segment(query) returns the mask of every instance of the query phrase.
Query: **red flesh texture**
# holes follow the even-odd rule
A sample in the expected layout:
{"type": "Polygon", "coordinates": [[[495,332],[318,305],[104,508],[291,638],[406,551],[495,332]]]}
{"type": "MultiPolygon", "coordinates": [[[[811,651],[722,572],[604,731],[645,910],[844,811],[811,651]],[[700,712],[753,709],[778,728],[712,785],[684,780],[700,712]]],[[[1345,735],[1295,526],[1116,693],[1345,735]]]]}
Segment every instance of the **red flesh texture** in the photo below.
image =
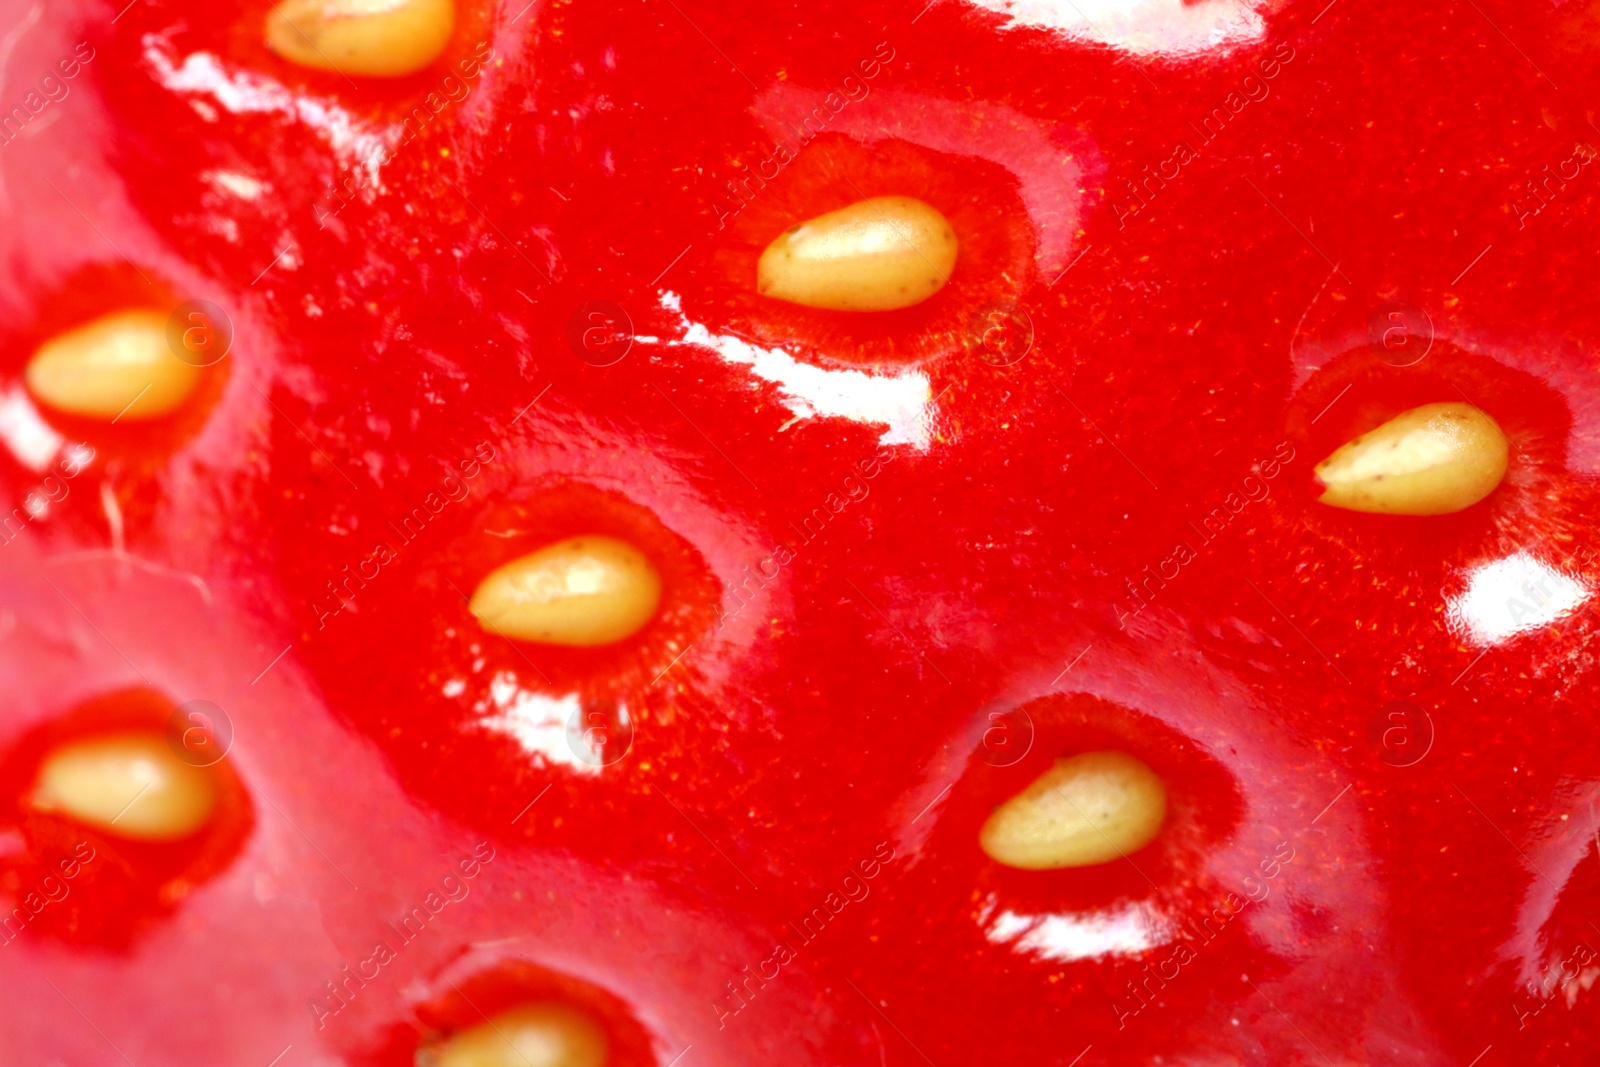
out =
{"type": "MultiPolygon", "coordinates": [[[[272,60],[250,30],[261,10],[138,5],[103,33],[109,13],[51,12],[35,33],[99,50],[74,106],[110,168],[60,183],[114,243],[180,292],[217,299],[233,311],[239,336],[226,389],[198,434],[95,467],[49,519],[6,547],[13,744],[79,702],[147,675],[175,697],[215,699],[252,725],[234,758],[267,814],[237,861],[121,954],[88,953],[29,932],[0,963],[27,992],[29,1014],[0,1039],[12,1059],[113,1060],[109,1039],[142,1064],[395,1054],[394,1033],[421,1031],[446,976],[504,972],[510,952],[609,991],[642,1021],[662,1063],[688,1044],[710,1062],[1578,1062],[1594,1053],[1592,1030],[1561,998],[1518,1025],[1534,947],[1539,969],[1584,940],[1600,905],[1600,871],[1588,854],[1595,745],[1591,613],[1484,650],[1443,625],[1464,573],[1514,549],[1593,577],[1595,200],[1589,171],[1525,223],[1509,207],[1514,188],[1586,137],[1594,20],[1579,7],[1288,5],[1258,47],[1183,60],[1138,61],[1031,32],[997,32],[993,18],[947,0],[910,24],[920,6],[820,5],[749,14],[543,5],[467,18],[446,63],[489,36],[503,61],[384,168],[389,191],[317,228],[312,203],[343,166],[316,131],[277,115],[201,118],[142,61],[141,40],[171,30],[174,55],[209,50],[366,116],[395,117],[444,74],[353,90],[336,76],[298,72],[272,60]],[[406,691],[418,674],[467,671],[440,620],[471,626],[459,599],[413,579],[442,561],[490,560],[471,517],[533,486],[578,480],[653,511],[664,531],[645,551],[682,556],[727,590],[878,449],[878,427],[791,416],[771,388],[702,348],[641,341],[623,363],[601,371],[572,360],[561,342],[570,309],[612,298],[631,312],[639,335],[676,338],[658,290],[681,292],[695,320],[770,346],[772,324],[859,358],[788,308],[742,325],[716,226],[722,178],[767,153],[758,93],[731,71],[706,36],[764,91],[781,80],[821,96],[887,38],[898,58],[872,83],[949,100],[952,115],[976,99],[1073,132],[1082,165],[1074,257],[1015,282],[1034,321],[1035,350],[1004,371],[955,353],[930,364],[933,445],[893,446],[865,498],[835,517],[725,628],[697,645],[649,692],[635,751],[598,778],[530,765],[514,748],[455,730],[437,689],[406,691]],[[1296,849],[1269,898],[1250,906],[1160,996],[1118,1028],[1112,1003],[1149,957],[1050,963],[984,940],[973,916],[985,894],[1111,884],[995,871],[971,832],[986,809],[1047,762],[1048,748],[1002,772],[972,762],[989,709],[1082,692],[1096,729],[1041,714],[1037,744],[1194,756],[1161,765],[1190,810],[1230,811],[1222,836],[1196,848],[1191,867],[1155,854],[1156,893],[1197,920],[1284,840],[1296,849]],[[1525,452],[1496,496],[1460,517],[1432,522],[1348,515],[1316,507],[1309,467],[1340,440],[1451,381],[1506,424],[1525,452]],[[499,849],[472,892],[320,1031],[305,1008],[322,984],[480,839],[499,849]],[[504,460],[318,631],[314,600],[484,439],[504,460]],[[855,902],[721,1030],[711,1001],[886,839],[898,852],[855,902]],[[1282,41],[1296,58],[1150,204],[1118,225],[1133,200],[1122,182],[1192,138],[1198,120],[1282,41]],[[1395,297],[1426,306],[1438,349],[1409,373],[1384,378],[1330,357],[1363,343],[1373,310],[1395,297]],[[1426,707],[1439,729],[1421,763],[1392,769],[1374,757],[1369,713],[1391,698],[1426,707]],[[98,480],[124,499],[131,552],[204,577],[215,598],[148,569],[95,558],[40,559],[105,547],[98,480]],[[1285,440],[1297,449],[1265,498],[1202,546],[1189,529],[1285,440]],[[1124,586],[1191,538],[1199,550],[1124,631],[1124,586]],[[222,196],[200,176],[240,169],[274,186],[254,203],[222,196]],[[287,643],[291,654],[256,687],[248,682],[287,643]],[[291,242],[302,252],[250,283],[291,242]]],[[[74,147],[59,129],[6,146],[11,195],[76,242],[10,239],[8,368],[74,269],[113,257],[50,187],[11,174],[27,158],[59,178],[74,147]]],[[[974,176],[1006,167],[1012,131],[977,124],[968,165],[974,176]]],[[[801,162],[735,223],[805,198],[801,162]]],[[[996,227],[1014,232],[1024,207],[987,190],[996,227]]],[[[906,194],[947,181],[905,161],[906,194]]],[[[40,475],[9,465],[13,497],[40,475]]]]}

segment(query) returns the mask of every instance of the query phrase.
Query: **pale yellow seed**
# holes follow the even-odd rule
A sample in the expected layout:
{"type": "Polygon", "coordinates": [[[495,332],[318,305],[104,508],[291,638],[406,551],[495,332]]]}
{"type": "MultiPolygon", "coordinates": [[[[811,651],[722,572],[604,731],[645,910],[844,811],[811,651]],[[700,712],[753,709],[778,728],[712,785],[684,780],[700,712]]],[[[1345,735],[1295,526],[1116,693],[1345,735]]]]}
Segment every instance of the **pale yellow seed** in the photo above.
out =
{"type": "Polygon", "coordinates": [[[267,17],[266,38],[269,48],[279,56],[298,65],[356,76],[397,77],[412,74],[432,64],[447,46],[455,26],[454,0],[283,0],[267,17]]]}
{"type": "Polygon", "coordinates": [[[1448,402],[1423,405],[1405,412],[1339,448],[1314,469],[1326,488],[1320,499],[1325,504],[1354,511],[1403,515],[1438,515],[1460,511],[1486,498],[1500,483],[1507,472],[1509,443],[1493,419],[1468,403],[1448,402]]]}
{"type": "Polygon", "coordinates": [[[1144,762],[1118,751],[1097,751],[1061,759],[1019,793],[997,806],[980,831],[980,847],[994,860],[1010,867],[1037,870],[1095,865],[1112,861],[1141,849],[1157,836],[1166,815],[1166,790],[1162,781],[1144,762]]]}
{"type": "Polygon", "coordinates": [[[601,536],[582,536],[555,543],[500,567],[480,581],[469,607],[485,629],[519,640],[573,646],[603,645],[619,641],[637,632],[654,616],[661,599],[661,579],[643,554],[623,541],[601,536]]]}
{"type": "Polygon", "coordinates": [[[757,288],[762,295],[809,307],[850,311],[887,311],[913,306],[931,297],[946,284],[957,261],[958,241],[951,223],[934,207],[913,198],[893,196],[867,199],[817,217],[788,230],[769,245],[758,261],[757,288]]]}
{"type": "Polygon", "coordinates": [[[123,732],[64,744],[43,759],[29,802],[36,811],[57,813],[98,830],[131,840],[170,841],[193,835],[209,821],[218,799],[213,774],[180,760],[172,751],[164,735],[152,732],[123,732]]]}
{"type": "Polygon", "coordinates": [[[457,1033],[418,1055],[419,1067],[604,1067],[609,1057],[608,1040],[603,1030],[586,1014],[576,1008],[556,1003],[541,1003],[515,1007],[469,1029],[457,1033]]]}
{"type": "Polygon", "coordinates": [[[96,419],[119,422],[157,418],[177,410],[192,394],[201,376],[198,368],[177,358],[167,342],[167,316],[153,310],[131,309],[109,314],[50,338],[35,351],[24,370],[24,381],[31,395],[41,404],[62,413],[96,419]]]}

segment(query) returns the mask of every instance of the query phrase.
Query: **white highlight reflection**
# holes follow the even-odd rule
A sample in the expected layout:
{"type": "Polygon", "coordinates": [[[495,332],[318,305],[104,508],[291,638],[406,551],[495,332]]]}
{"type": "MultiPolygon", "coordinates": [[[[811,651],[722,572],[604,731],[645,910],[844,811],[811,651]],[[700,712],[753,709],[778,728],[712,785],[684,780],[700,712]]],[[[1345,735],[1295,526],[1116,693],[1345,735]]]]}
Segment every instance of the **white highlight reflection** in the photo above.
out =
{"type": "Polygon", "coordinates": [[[1020,914],[1006,909],[994,915],[995,901],[992,896],[978,918],[990,943],[1009,946],[1038,958],[1064,962],[1114,955],[1137,955],[1159,946],[1169,939],[1165,923],[1144,904],[1135,901],[1113,910],[1081,914],[1059,913],[1040,915],[1020,914]]]}
{"type": "Polygon", "coordinates": [[[229,73],[217,56],[202,51],[185,56],[179,65],[167,52],[167,41],[152,34],[145,39],[147,61],[162,85],[173,92],[208,96],[219,107],[233,113],[281,113],[321,132],[349,164],[359,162],[371,184],[379,183],[378,153],[385,139],[342,108],[311,95],[294,92],[273,79],[254,72],[229,73]]]}
{"type": "Polygon", "coordinates": [[[21,385],[14,385],[0,397],[0,437],[19,463],[35,471],[43,471],[65,443],[65,439],[44,421],[21,385]]]}
{"type": "Polygon", "coordinates": [[[269,188],[265,183],[241,172],[222,170],[207,171],[203,177],[213,185],[245,200],[257,200],[269,188]]]}
{"type": "Polygon", "coordinates": [[[1466,592],[1447,601],[1449,623],[1452,629],[1481,644],[1501,643],[1520,633],[1536,630],[1555,621],[1586,601],[1592,592],[1574,579],[1533,556],[1520,552],[1477,567],[1469,574],[1466,592]]]}
{"type": "Polygon", "coordinates": [[[975,5],[1009,17],[1009,26],[1021,25],[1059,31],[1070,37],[1086,39],[1141,55],[1161,53],[1190,53],[1242,44],[1264,37],[1265,25],[1257,5],[1243,0],[1201,0],[1197,3],[1181,0],[972,0],[975,5]]]}
{"type": "Polygon", "coordinates": [[[764,349],[733,336],[712,333],[705,325],[691,321],[682,311],[681,296],[669,290],[662,295],[661,305],[679,316],[684,334],[677,340],[637,336],[639,342],[708,347],[727,362],[749,367],[755,375],[778,386],[783,404],[796,418],[840,417],[885,427],[880,444],[910,444],[926,450],[932,436],[926,414],[932,393],[928,377],[914,368],[887,375],[852,369],[830,369],[804,363],[779,348],[764,349]]]}
{"type": "Polygon", "coordinates": [[[578,758],[568,740],[568,723],[580,710],[579,696],[575,693],[555,697],[522,689],[514,672],[498,671],[490,681],[488,703],[479,703],[477,711],[488,711],[491,704],[499,713],[480,720],[484,728],[509,736],[526,752],[549,764],[561,764],[581,773],[598,774],[602,768],[578,758]]]}

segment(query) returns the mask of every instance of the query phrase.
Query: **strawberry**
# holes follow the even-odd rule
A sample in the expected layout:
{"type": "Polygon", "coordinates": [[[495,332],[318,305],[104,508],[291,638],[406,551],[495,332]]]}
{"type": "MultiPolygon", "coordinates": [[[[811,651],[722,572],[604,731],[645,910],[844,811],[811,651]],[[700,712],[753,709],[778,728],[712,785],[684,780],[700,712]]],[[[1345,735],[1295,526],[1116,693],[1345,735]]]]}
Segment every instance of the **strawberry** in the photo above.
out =
{"type": "Polygon", "coordinates": [[[1600,827],[1594,780],[1596,314],[1587,295],[1597,234],[1594,14],[1588,7],[1260,1],[813,3],[755,12],[704,4],[136,3],[12,8],[1,47],[0,194],[4,199],[0,514],[0,970],[18,998],[0,1058],[27,1063],[677,1064],[1581,1063],[1600,1049],[1585,1020],[1600,972],[1600,827]]]}

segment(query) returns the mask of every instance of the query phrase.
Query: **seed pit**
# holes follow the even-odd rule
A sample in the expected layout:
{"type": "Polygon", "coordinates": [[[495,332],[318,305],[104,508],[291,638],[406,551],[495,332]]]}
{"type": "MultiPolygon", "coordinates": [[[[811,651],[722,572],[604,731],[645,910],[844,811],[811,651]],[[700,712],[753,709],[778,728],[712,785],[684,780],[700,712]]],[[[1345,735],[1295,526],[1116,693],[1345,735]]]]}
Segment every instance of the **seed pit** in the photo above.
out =
{"type": "Polygon", "coordinates": [[[809,140],[788,165],[725,221],[708,256],[687,256],[682,266],[682,313],[715,333],[732,333],[765,347],[781,347],[803,360],[828,366],[892,366],[955,355],[967,349],[967,331],[977,312],[991,303],[1016,299],[1035,278],[1039,237],[1011,171],[983,158],[949,153],[897,138],[861,140],[841,133],[824,132],[809,140]],[[873,311],[798,304],[767,288],[760,261],[776,243],[788,245],[768,258],[768,267],[808,269],[801,257],[781,258],[814,238],[813,222],[831,212],[876,198],[903,198],[908,192],[944,216],[929,233],[924,252],[930,261],[955,264],[938,277],[920,258],[885,294],[899,309],[873,311]]]}
{"type": "Polygon", "coordinates": [[[14,833],[26,843],[22,852],[0,853],[0,885],[35,885],[47,873],[72,880],[71,895],[29,919],[28,930],[77,944],[121,948],[184,902],[188,895],[230,866],[255,822],[249,795],[228,758],[202,760],[183,735],[195,726],[195,716],[154,690],[139,688],[102,693],[31,729],[0,756],[0,841],[14,833]]]}

